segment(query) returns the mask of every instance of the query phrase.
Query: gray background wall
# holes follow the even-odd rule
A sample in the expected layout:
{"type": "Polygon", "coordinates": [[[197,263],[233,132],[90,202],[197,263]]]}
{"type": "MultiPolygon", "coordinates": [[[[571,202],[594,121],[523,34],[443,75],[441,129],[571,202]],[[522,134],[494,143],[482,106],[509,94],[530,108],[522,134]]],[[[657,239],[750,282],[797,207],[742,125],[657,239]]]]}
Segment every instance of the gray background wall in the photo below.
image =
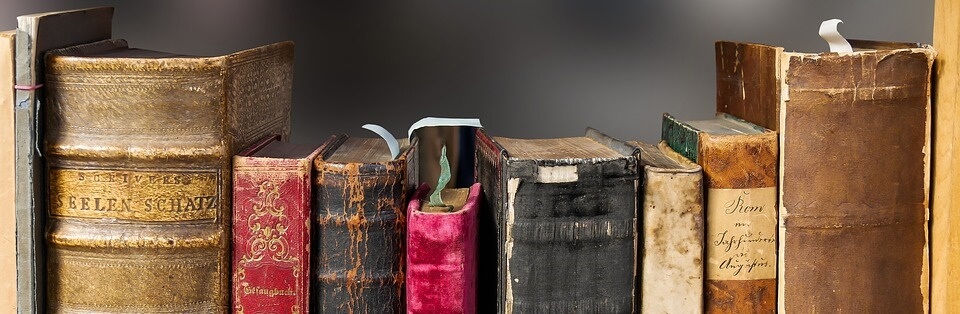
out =
{"type": "Polygon", "coordinates": [[[659,140],[660,115],[667,111],[682,119],[711,118],[715,107],[713,42],[717,40],[751,41],[783,46],[790,50],[812,52],[828,49],[816,33],[822,19],[842,18],[841,32],[849,38],[856,38],[930,43],[932,37],[933,1],[808,0],[804,1],[758,0],[618,1],[458,1],[444,0],[398,1],[383,4],[333,3],[326,1],[132,0],[4,0],[0,5],[0,29],[14,29],[16,15],[103,5],[115,6],[114,37],[127,39],[134,47],[198,55],[216,55],[281,40],[293,40],[297,43],[294,94],[293,141],[318,143],[334,132],[368,136],[359,126],[367,122],[381,124],[399,136],[411,123],[424,116],[479,117],[492,135],[519,137],[552,137],[581,135],[585,126],[593,126],[621,139],[659,140]]]}

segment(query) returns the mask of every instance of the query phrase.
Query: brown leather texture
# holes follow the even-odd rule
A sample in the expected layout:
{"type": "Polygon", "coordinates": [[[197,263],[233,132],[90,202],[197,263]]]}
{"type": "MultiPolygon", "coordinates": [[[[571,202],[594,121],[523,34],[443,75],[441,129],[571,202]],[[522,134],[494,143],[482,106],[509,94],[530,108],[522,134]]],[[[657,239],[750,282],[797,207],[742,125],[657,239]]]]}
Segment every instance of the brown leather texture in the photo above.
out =
{"type": "Polygon", "coordinates": [[[741,118],[768,129],[779,130],[780,75],[778,65],[783,48],[759,44],[719,41],[715,43],[716,61],[717,112],[727,113],[741,118]]]}
{"type": "Polygon", "coordinates": [[[158,312],[227,313],[230,291],[231,162],[233,155],[261,134],[288,135],[293,53],[292,42],[269,45],[221,57],[164,59],[77,57],[100,49],[127,49],[123,40],[111,40],[53,51],[46,57],[45,148],[48,202],[46,231],[48,284],[47,289],[48,312],[100,312],[151,313],[158,312]]]}
{"type": "Polygon", "coordinates": [[[934,52],[930,49],[900,49],[896,50],[869,50],[852,53],[787,54],[785,83],[789,92],[782,106],[782,175],[781,238],[782,310],[789,312],[823,311],[865,313],[921,313],[927,311],[927,235],[926,226],[930,141],[930,78],[934,52]]]}
{"type": "MultiPolygon", "coordinates": [[[[761,134],[743,135],[727,135],[717,136],[700,132],[698,163],[703,167],[705,184],[708,190],[707,197],[711,197],[710,189],[748,189],[776,187],[778,155],[777,134],[769,131],[761,134]]],[[[706,313],[773,313],[776,309],[776,278],[769,279],[737,280],[705,280],[706,313]]],[[[754,226],[754,232],[763,232],[772,237],[776,230],[775,222],[768,226],[754,226]]],[[[708,219],[706,226],[707,240],[710,242],[719,227],[708,219]]],[[[775,263],[776,251],[765,252],[766,262],[775,263]]],[[[707,247],[714,244],[707,242],[707,247]]]]}

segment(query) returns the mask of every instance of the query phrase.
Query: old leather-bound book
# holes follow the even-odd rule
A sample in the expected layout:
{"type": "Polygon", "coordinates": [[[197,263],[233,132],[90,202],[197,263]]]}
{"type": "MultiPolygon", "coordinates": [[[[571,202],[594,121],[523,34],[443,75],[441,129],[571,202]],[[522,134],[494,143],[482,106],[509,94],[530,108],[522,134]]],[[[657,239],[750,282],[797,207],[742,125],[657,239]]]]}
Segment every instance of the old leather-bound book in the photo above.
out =
{"type": "Polygon", "coordinates": [[[721,112],[715,119],[695,121],[680,121],[665,113],[663,120],[662,139],[677,153],[702,166],[705,183],[705,310],[709,313],[771,313],[776,310],[777,230],[777,133],[721,112]]]}
{"type": "Polygon", "coordinates": [[[2,31],[0,35],[0,187],[5,187],[0,189],[0,312],[11,313],[16,313],[17,307],[17,283],[16,224],[14,188],[17,184],[14,177],[15,169],[14,96],[15,36],[16,31],[2,31]]]}
{"type": "Polygon", "coordinates": [[[239,153],[233,158],[233,311],[237,313],[309,313],[311,200],[313,159],[320,153],[317,145],[304,145],[281,142],[278,136],[270,136],[239,153]]]}
{"type": "Polygon", "coordinates": [[[18,313],[39,313],[46,308],[44,295],[46,278],[44,245],[45,195],[45,176],[44,163],[40,154],[41,136],[43,116],[40,109],[43,97],[43,55],[48,50],[92,42],[111,38],[113,8],[107,7],[93,8],[26,15],[17,17],[15,82],[16,86],[14,112],[16,168],[14,177],[17,182],[14,186],[16,207],[17,285],[18,313]]]}
{"type": "Polygon", "coordinates": [[[780,177],[779,308],[781,312],[806,311],[813,308],[842,312],[882,312],[915,313],[928,311],[929,268],[927,223],[931,144],[930,78],[935,52],[926,45],[852,40],[854,53],[801,53],[783,52],[783,48],[743,43],[717,42],[718,86],[729,86],[718,91],[718,110],[729,112],[755,111],[758,115],[744,117],[780,131],[780,177]],[[774,68],[780,70],[758,76],[749,74],[748,68],[774,68]],[[768,81],[751,88],[759,79],[768,81]]]}
{"type": "Polygon", "coordinates": [[[45,146],[48,210],[47,235],[48,312],[225,312],[229,309],[232,157],[236,152],[269,134],[289,135],[293,49],[292,42],[279,43],[218,57],[188,57],[168,53],[128,48],[124,40],[107,40],[48,52],[46,59],[45,146]]]}
{"type": "Polygon", "coordinates": [[[441,190],[442,201],[446,206],[432,206],[427,200],[431,189],[428,184],[422,184],[411,199],[408,208],[406,291],[407,313],[476,313],[477,250],[478,214],[480,208],[481,188],[478,182],[468,188],[449,188],[441,190]]]}
{"type": "Polygon", "coordinates": [[[400,155],[393,159],[385,141],[378,138],[351,138],[345,135],[331,137],[323,146],[315,162],[315,214],[317,223],[313,243],[315,261],[313,265],[316,280],[312,296],[317,312],[378,313],[398,313],[404,311],[404,249],[406,226],[406,207],[408,198],[413,191],[416,178],[416,139],[409,143],[401,141],[400,155]]]}
{"type": "Polygon", "coordinates": [[[640,248],[640,313],[703,313],[704,264],[704,225],[702,168],[674,151],[663,141],[656,146],[638,142],[629,142],[640,149],[640,159],[642,187],[640,198],[641,227],[643,234],[640,248]]]}
{"type": "Polygon", "coordinates": [[[479,305],[497,308],[481,308],[478,312],[523,313],[557,312],[562,313],[586,312],[613,313],[633,312],[636,306],[635,291],[637,256],[637,149],[590,128],[583,137],[544,139],[519,139],[488,136],[484,130],[477,129],[477,172],[489,209],[481,213],[480,262],[481,274],[479,305]]]}

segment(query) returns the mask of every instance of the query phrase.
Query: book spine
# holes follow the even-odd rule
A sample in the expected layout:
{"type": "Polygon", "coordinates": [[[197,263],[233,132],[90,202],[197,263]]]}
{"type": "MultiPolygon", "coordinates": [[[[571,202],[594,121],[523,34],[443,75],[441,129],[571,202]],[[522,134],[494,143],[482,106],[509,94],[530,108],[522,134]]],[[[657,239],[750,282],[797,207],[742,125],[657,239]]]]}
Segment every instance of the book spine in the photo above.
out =
{"type": "Polygon", "coordinates": [[[620,159],[604,160],[584,160],[573,163],[558,160],[538,161],[509,161],[506,165],[505,199],[502,249],[505,260],[502,276],[504,295],[504,312],[596,312],[609,313],[632,312],[635,308],[635,293],[637,229],[637,160],[631,156],[620,159]]]}
{"type": "Polygon", "coordinates": [[[309,250],[311,213],[311,177],[312,159],[263,158],[236,156],[234,160],[233,213],[233,310],[238,313],[309,313],[309,250]]]}
{"type": "Polygon", "coordinates": [[[815,308],[841,312],[921,313],[928,311],[927,289],[929,284],[927,223],[931,124],[930,79],[934,53],[931,49],[862,50],[851,54],[821,54],[815,58],[789,53],[784,60],[785,101],[781,103],[781,209],[780,230],[781,312],[800,312],[815,308]]]}
{"type": "Polygon", "coordinates": [[[504,203],[503,194],[505,189],[503,177],[504,173],[503,167],[506,162],[506,156],[503,148],[492,139],[481,127],[475,131],[476,154],[475,171],[476,180],[482,187],[482,200],[484,204],[478,214],[478,252],[477,313],[504,313],[504,299],[503,266],[506,259],[502,249],[503,241],[503,215],[504,203]]]}
{"type": "Polygon", "coordinates": [[[642,256],[640,281],[641,313],[703,313],[704,241],[703,183],[700,168],[686,169],[669,169],[645,165],[643,174],[642,211],[643,240],[641,248],[642,256]]]}
{"type": "MultiPolygon", "coordinates": [[[[406,199],[411,189],[408,184],[408,164],[405,156],[384,164],[342,163],[325,162],[319,157],[316,163],[316,229],[315,253],[316,285],[313,298],[319,312],[361,312],[394,313],[404,311],[404,249],[406,226],[406,199]]],[[[404,156],[411,155],[409,150],[404,156]]]]}
{"type": "Polygon", "coordinates": [[[16,221],[14,188],[16,184],[14,175],[16,167],[15,159],[14,109],[14,88],[15,80],[14,76],[15,54],[15,31],[0,32],[0,90],[0,134],[0,146],[5,148],[0,154],[0,186],[9,187],[0,191],[0,230],[4,230],[0,234],[0,311],[8,313],[16,313],[17,307],[17,286],[16,221]]]}
{"type": "Polygon", "coordinates": [[[115,75],[98,72],[104,68],[68,59],[50,58],[47,63],[46,108],[58,114],[46,115],[47,198],[48,204],[47,238],[48,272],[47,298],[49,311],[155,312],[160,311],[191,312],[226,312],[229,281],[229,217],[230,165],[231,149],[224,142],[223,118],[218,98],[222,89],[221,69],[215,65],[167,76],[161,69],[156,76],[137,76],[137,64],[112,64],[115,75]],[[164,95],[178,95],[176,100],[164,95]],[[152,106],[136,106],[145,102],[152,106]]]}
{"type": "Polygon", "coordinates": [[[696,153],[688,156],[702,166],[706,190],[705,219],[705,283],[706,295],[705,308],[708,313],[774,312],[776,308],[777,276],[777,173],[778,149],[776,132],[766,132],[761,134],[712,136],[695,130],[667,116],[664,120],[664,138],[670,146],[678,151],[691,151],[690,146],[696,146],[696,153]]]}
{"type": "Polygon", "coordinates": [[[719,41],[715,43],[717,100],[716,106],[717,112],[726,113],[771,130],[779,130],[779,107],[781,88],[780,63],[780,56],[784,51],[783,47],[778,47],[749,43],[719,41]]]}
{"type": "Polygon", "coordinates": [[[407,263],[407,278],[406,285],[408,313],[476,313],[477,249],[477,214],[479,210],[480,184],[476,183],[470,187],[468,200],[459,211],[451,213],[427,213],[419,210],[430,192],[429,185],[423,184],[417,191],[408,206],[407,263]]]}

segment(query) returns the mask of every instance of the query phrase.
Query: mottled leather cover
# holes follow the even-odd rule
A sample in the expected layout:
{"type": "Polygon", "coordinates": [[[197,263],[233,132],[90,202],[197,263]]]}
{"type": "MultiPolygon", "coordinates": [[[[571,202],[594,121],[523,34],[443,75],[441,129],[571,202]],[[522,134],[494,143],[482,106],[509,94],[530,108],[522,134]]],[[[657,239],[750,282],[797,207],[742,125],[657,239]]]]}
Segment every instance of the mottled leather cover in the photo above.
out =
{"type": "Polygon", "coordinates": [[[127,313],[180,312],[228,312],[230,303],[232,157],[236,152],[269,134],[289,135],[293,57],[293,42],[283,42],[216,57],[153,58],[149,57],[105,57],[96,53],[129,51],[124,40],[109,40],[51,51],[46,56],[45,146],[47,191],[48,312],[118,312],[127,313]]]}
{"type": "Polygon", "coordinates": [[[602,313],[628,313],[636,311],[637,239],[637,151],[590,128],[587,137],[618,152],[621,156],[614,158],[516,159],[483,130],[477,132],[477,173],[487,205],[481,213],[480,254],[479,311],[485,313],[597,312],[602,313]],[[543,173],[563,169],[576,169],[563,176],[553,177],[543,173]]]}
{"type": "Polygon", "coordinates": [[[477,289],[477,237],[478,225],[477,216],[480,209],[481,188],[479,183],[475,183],[470,188],[466,203],[457,212],[435,213],[420,211],[431,190],[428,184],[422,184],[411,199],[407,210],[408,218],[407,241],[406,305],[408,313],[476,313],[477,289]]]}
{"type": "MultiPolygon", "coordinates": [[[[707,313],[771,313],[776,311],[777,290],[776,267],[776,198],[772,195],[768,206],[759,213],[737,213],[749,220],[751,215],[772,215],[766,223],[750,225],[746,228],[735,228],[726,222],[710,220],[711,215],[721,216],[727,208],[706,206],[707,216],[705,232],[706,260],[721,258],[721,255],[710,256],[710,250],[716,248],[718,252],[724,251],[725,244],[719,241],[734,241],[733,248],[744,248],[743,255],[735,255],[731,261],[716,268],[710,267],[709,262],[705,268],[705,285],[706,293],[705,308],[707,313]],[[751,265],[756,263],[770,271],[769,278],[756,278],[747,276],[747,269],[725,279],[718,279],[712,274],[726,272],[723,265],[751,265]],[[765,249],[752,249],[750,243],[766,243],[765,249]]],[[[777,187],[778,133],[756,126],[761,132],[756,134],[713,134],[699,130],[665,113],[663,123],[663,140],[675,151],[702,166],[708,204],[711,197],[718,197],[718,190],[741,190],[777,187]]],[[[735,117],[720,113],[716,118],[721,119],[740,120],[735,117]]]]}
{"type": "Polygon", "coordinates": [[[311,216],[312,166],[314,157],[319,153],[319,147],[308,155],[295,158],[285,158],[273,156],[255,157],[254,153],[280,137],[271,136],[233,157],[233,174],[233,290],[233,313],[309,313],[309,307],[311,216]]]}
{"type": "Polygon", "coordinates": [[[315,279],[311,300],[316,312],[341,313],[396,313],[404,311],[404,266],[407,198],[413,191],[416,174],[416,139],[395,159],[382,163],[330,162],[326,160],[347,140],[347,135],[340,135],[325,144],[314,164],[315,172],[315,211],[316,221],[315,236],[313,240],[315,279]]]}
{"type": "Polygon", "coordinates": [[[640,249],[640,313],[702,313],[704,308],[704,216],[703,179],[701,167],[675,152],[662,142],[657,146],[638,142],[629,142],[640,149],[640,164],[642,168],[642,190],[640,194],[642,239],[640,249]]]}
{"type": "Polygon", "coordinates": [[[781,211],[781,311],[802,312],[811,309],[828,309],[832,312],[891,313],[920,313],[928,311],[927,291],[929,283],[927,222],[931,124],[930,81],[934,52],[931,48],[861,50],[851,54],[785,54],[783,61],[785,92],[780,105],[782,206],[781,211]]]}
{"type": "Polygon", "coordinates": [[[779,130],[779,111],[781,78],[779,64],[779,59],[785,48],[759,44],[718,41],[715,45],[716,66],[717,112],[727,113],[768,129],[779,130]]]}

